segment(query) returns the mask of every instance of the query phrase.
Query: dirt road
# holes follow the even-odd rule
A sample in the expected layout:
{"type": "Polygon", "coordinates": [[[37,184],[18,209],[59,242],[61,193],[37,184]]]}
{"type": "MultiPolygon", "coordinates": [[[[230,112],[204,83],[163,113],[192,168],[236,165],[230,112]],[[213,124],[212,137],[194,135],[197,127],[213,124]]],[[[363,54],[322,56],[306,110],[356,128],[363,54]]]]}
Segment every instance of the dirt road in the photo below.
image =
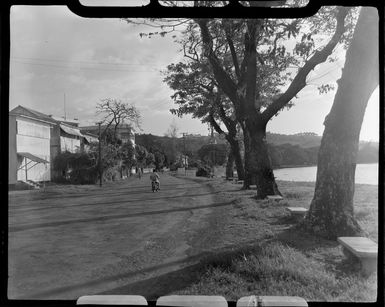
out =
{"type": "Polygon", "coordinates": [[[44,191],[9,192],[9,285],[8,296],[12,299],[75,299],[82,295],[99,294],[141,294],[150,299],[179,289],[193,278],[194,266],[210,247],[210,240],[215,240],[217,233],[214,226],[210,224],[209,219],[218,210],[222,211],[232,203],[218,201],[216,194],[206,181],[196,182],[189,179],[163,175],[161,189],[158,193],[151,192],[148,174],[141,179],[133,178],[123,181],[107,184],[102,187],[92,186],[47,187],[44,191]]]}

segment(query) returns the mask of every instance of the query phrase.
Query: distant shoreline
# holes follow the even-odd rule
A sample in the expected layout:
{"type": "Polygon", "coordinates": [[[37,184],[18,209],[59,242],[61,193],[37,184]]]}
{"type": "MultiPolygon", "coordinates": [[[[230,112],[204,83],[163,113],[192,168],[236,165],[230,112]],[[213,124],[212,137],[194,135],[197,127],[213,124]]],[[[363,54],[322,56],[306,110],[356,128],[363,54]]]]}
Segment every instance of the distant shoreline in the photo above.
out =
{"type": "MultiPolygon", "coordinates": [[[[313,166],[317,167],[317,164],[311,164],[307,165],[282,165],[278,167],[273,167],[273,170],[289,168],[298,168],[311,167],[315,167],[313,166]]],[[[367,162],[363,163],[357,163],[357,165],[360,164],[377,164],[380,162],[367,162]]]]}
{"type": "Polygon", "coordinates": [[[317,166],[317,164],[310,164],[308,165],[282,165],[278,167],[273,167],[273,170],[279,169],[290,168],[295,168],[308,167],[317,166]]]}
{"type": "MultiPolygon", "coordinates": [[[[291,167],[275,169],[274,172],[274,177],[278,180],[303,181],[316,181],[317,173],[317,165],[311,166],[291,167]]],[[[355,179],[355,183],[377,185],[378,187],[378,163],[361,163],[356,165],[355,179]]]]}

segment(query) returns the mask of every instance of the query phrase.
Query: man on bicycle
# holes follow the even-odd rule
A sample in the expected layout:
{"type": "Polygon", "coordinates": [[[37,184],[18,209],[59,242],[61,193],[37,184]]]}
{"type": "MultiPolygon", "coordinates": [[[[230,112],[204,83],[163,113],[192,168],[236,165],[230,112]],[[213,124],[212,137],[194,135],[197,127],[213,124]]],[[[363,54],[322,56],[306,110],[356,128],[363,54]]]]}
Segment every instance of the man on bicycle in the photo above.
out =
{"type": "Polygon", "coordinates": [[[160,190],[160,180],[159,182],[160,177],[158,173],[157,173],[155,169],[153,169],[153,173],[150,175],[151,183],[153,183],[153,182],[157,184],[158,186],[158,190],[160,190]]]}

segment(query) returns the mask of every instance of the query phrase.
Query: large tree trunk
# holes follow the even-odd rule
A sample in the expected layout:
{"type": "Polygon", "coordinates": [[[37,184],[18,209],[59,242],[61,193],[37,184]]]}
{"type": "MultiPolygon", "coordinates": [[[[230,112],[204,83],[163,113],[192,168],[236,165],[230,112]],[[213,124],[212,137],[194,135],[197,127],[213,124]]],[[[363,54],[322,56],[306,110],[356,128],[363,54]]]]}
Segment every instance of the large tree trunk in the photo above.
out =
{"type": "Polygon", "coordinates": [[[315,192],[305,224],[312,231],[325,237],[333,239],[339,236],[354,236],[363,233],[354,217],[353,201],[355,181],[356,158],[358,149],[360,132],[366,106],[371,95],[378,84],[378,18],[376,9],[370,8],[362,8],[351,44],[347,52],[345,65],[341,78],[338,83],[338,88],[331,111],[325,120],[325,128],[318,156],[318,165],[315,192]]]}
{"type": "Polygon", "coordinates": [[[257,125],[249,122],[247,125],[247,132],[245,132],[245,177],[244,188],[248,189],[252,183],[257,185],[257,198],[262,199],[269,195],[281,195],[276,184],[270,159],[266,139],[266,125],[261,124],[257,125]]]}
{"type": "MultiPolygon", "coordinates": [[[[211,124],[218,133],[224,135],[230,146],[231,150],[231,154],[233,155],[232,160],[233,158],[232,164],[234,161],[236,166],[238,177],[238,179],[243,180],[245,176],[245,173],[241,154],[239,141],[237,139],[237,130],[236,126],[237,126],[236,122],[228,118],[224,111],[221,107],[219,113],[223,122],[228,129],[228,133],[225,133],[217,123],[211,113],[209,119],[211,124]]],[[[234,177],[232,175],[228,177],[234,177]]]]}
{"type": "Polygon", "coordinates": [[[226,167],[226,179],[233,177],[234,177],[234,173],[233,169],[234,163],[234,156],[232,152],[232,150],[230,150],[228,156],[226,167]]]}
{"type": "Polygon", "coordinates": [[[239,181],[240,180],[244,180],[245,176],[245,174],[244,167],[240,150],[239,142],[236,139],[229,137],[225,139],[227,139],[229,143],[231,148],[231,152],[233,156],[233,160],[234,160],[237,171],[239,181]]]}

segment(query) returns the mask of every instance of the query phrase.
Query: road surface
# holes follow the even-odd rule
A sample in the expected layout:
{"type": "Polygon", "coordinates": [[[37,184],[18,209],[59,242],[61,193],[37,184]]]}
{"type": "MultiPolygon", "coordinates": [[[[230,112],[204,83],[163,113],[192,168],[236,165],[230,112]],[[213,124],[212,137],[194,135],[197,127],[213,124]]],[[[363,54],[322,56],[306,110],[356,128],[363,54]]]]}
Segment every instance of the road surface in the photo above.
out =
{"type": "Polygon", "coordinates": [[[216,200],[216,192],[205,182],[197,182],[190,179],[174,177],[166,174],[161,177],[161,191],[155,193],[151,192],[149,177],[145,176],[107,184],[102,187],[94,186],[47,188],[43,191],[9,192],[9,267],[8,298],[13,299],[77,299],[80,295],[103,294],[141,294],[150,299],[178,290],[193,279],[195,267],[215,236],[213,227],[207,218],[221,208],[225,208],[231,204],[216,200]]]}

